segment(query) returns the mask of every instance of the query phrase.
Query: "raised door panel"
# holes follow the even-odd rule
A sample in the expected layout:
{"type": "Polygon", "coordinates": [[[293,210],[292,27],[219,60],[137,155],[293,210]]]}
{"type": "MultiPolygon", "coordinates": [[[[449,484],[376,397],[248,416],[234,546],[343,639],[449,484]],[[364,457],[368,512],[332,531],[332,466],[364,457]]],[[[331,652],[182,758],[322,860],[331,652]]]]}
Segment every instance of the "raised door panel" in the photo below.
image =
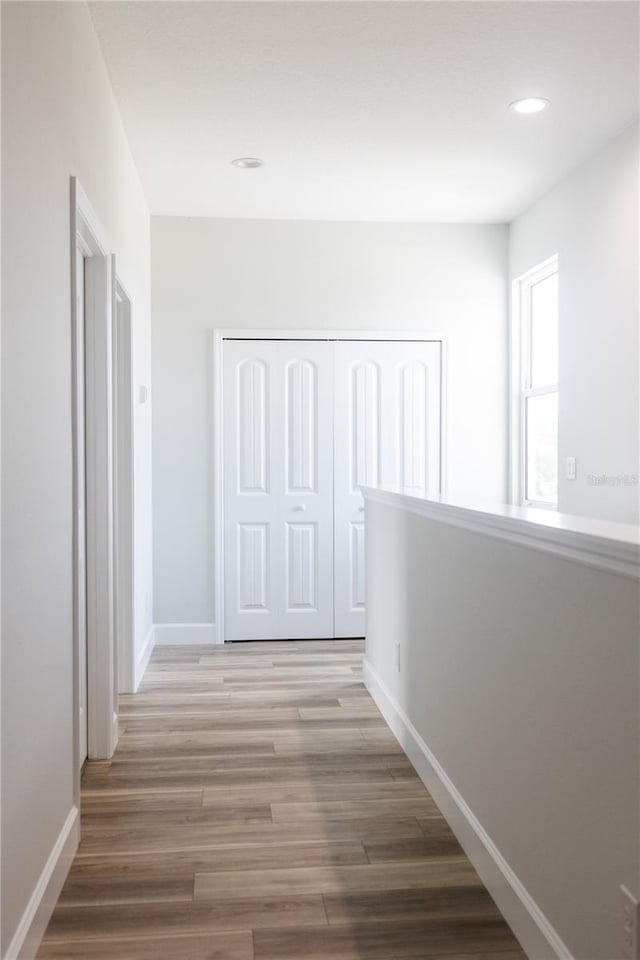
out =
{"type": "Polygon", "coordinates": [[[287,427],[287,444],[286,449],[287,471],[287,488],[289,493],[317,493],[317,437],[318,414],[317,365],[312,361],[298,359],[287,364],[286,373],[285,412],[287,427]]]}
{"type": "Polygon", "coordinates": [[[380,403],[379,390],[380,370],[378,364],[368,361],[353,363],[350,372],[350,384],[351,390],[348,412],[349,445],[351,452],[351,492],[359,494],[360,485],[374,485],[378,483],[379,475],[380,435],[380,403]]]}
{"type": "Polygon", "coordinates": [[[236,371],[237,408],[236,445],[238,493],[267,493],[268,462],[269,458],[267,420],[268,415],[267,366],[263,360],[251,359],[241,362],[236,371]]]}
{"type": "Polygon", "coordinates": [[[317,532],[315,523],[287,523],[287,611],[317,611],[317,532]]]}
{"type": "Polygon", "coordinates": [[[239,523],[236,528],[238,537],[237,604],[237,611],[267,611],[270,606],[269,573],[269,523],[239,523]]]}
{"type": "Polygon", "coordinates": [[[413,360],[399,366],[398,398],[399,418],[398,443],[398,460],[399,482],[402,487],[425,489],[428,485],[427,462],[427,440],[429,416],[427,386],[428,371],[424,362],[413,360]]]}
{"type": "Polygon", "coordinates": [[[360,521],[350,521],[350,528],[351,533],[350,542],[350,575],[351,611],[364,611],[365,605],[365,565],[364,520],[360,521]]]}

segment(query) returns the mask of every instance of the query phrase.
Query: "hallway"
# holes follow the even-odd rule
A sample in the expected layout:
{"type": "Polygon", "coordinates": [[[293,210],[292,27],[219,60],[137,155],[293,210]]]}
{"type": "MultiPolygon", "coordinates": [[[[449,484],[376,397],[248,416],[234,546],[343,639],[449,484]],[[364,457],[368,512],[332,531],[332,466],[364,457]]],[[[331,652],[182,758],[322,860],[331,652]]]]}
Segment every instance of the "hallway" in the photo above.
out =
{"type": "Polygon", "coordinates": [[[158,960],[370,960],[397,960],[401,957],[520,960],[524,955],[361,682],[362,643],[350,641],[256,644],[216,647],[157,647],[138,694],[120,697],[121,738],[113,761],[88,763],[82,779],[82,842],[38,955],[42,960],[158,960]]]}

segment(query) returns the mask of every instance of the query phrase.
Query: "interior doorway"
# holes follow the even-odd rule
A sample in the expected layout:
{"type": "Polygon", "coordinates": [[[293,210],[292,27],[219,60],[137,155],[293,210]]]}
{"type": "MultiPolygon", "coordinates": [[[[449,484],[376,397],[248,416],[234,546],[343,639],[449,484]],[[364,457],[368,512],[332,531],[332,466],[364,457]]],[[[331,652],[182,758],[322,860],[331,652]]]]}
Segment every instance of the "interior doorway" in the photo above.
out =
{"type": "Polygon", "coordinates": [[[123,440],[121,460],[114,455],[114,435],[119,438],[127,432],[115,422],[131,416],[131,399],[126,400],[126,387],[120,391],[120,366],[127,368],[121,355],[130,358],[130,314],[116,306],[129,300],[116,282],[115,260],[108,250],[106,235],[77,179],[71,177],[71,266],[73,422],[73,548],[74,702],[76,801],[79,797],[79,775],[84,760],[111,758],[118,740],[116,622],[121,618],[116,579],[117,561],[125,535],[115,528],[115,517],[122,517],[122,530],[126,525],[125,495],[114,471],[117,464],[127,465],[126,444],[123,440]],[[126,331],[129,316],[129,336],[122,335],[122,350],[113,343],[118,330],[126,331]]]}

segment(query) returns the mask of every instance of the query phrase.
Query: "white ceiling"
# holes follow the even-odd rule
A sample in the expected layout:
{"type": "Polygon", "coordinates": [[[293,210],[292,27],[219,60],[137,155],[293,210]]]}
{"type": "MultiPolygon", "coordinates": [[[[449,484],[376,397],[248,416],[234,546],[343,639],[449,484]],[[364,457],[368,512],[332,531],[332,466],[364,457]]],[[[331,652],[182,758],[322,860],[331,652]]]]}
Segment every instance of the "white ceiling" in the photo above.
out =
{"type": "Polygon", "coordinates": [[[609,138],[633,121],[638,109],[638,4],[634,2],[482,2],[206,2],[124,2],[93,2],[92,14],[152,214],[189,216],[369,220],[504,222],[512,219],[609,138]],[[530,95],[552,99],[552,108],[541,116],[518,116],[508,109],[509,102],[530,95]],[[258,170],[240,170],[229,165],[232,157],[263,157],[268,165],[258,170]]]}

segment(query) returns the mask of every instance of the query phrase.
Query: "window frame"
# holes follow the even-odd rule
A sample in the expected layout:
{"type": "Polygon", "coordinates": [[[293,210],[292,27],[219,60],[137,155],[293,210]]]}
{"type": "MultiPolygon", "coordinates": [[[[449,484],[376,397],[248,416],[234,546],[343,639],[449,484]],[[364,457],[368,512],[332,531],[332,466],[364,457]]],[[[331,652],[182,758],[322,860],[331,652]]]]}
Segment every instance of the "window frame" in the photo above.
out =
{"type": "MultiPolygon", "coordinates": [[[[530,381],[532,352],[531,345],[531,290],[538,283],[559,272],[559,258],[556,254],[516,278],[512,286],[511,343],[511,416],[510,501],[515,505],[552,510],[558,510],[557,498],[553,503],[527,498],[527,429],[526,418],[527,400],[532,397],[553,394],[559,395],[559,382],[533,388],[530,381]]],[[[560,472],[558,456],[558,482],[560,472]]]]}

